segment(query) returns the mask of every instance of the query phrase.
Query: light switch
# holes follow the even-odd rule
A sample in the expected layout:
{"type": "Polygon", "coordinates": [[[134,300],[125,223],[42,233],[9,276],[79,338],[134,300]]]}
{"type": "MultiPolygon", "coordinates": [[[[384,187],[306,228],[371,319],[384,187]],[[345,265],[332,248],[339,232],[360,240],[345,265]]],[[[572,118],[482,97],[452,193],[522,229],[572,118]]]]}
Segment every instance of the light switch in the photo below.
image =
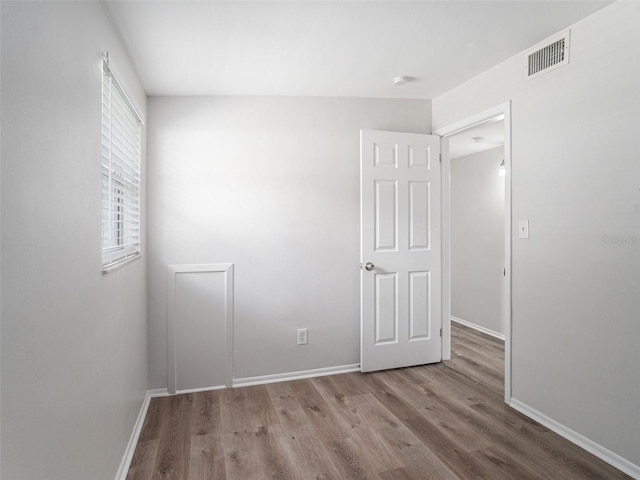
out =
{"type": "Polygon", "coordinates": [[[518,224],[518,228],[519,236],[520,239],[528,239],[529,237],[529,221],[527,220],[520,220],[518,224]]]}

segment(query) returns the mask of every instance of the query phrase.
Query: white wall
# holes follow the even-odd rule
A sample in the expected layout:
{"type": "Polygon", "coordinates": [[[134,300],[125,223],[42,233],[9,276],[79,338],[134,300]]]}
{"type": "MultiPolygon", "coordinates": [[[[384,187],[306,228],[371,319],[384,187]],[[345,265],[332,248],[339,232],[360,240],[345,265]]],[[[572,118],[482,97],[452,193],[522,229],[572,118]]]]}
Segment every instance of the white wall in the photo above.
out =
{"type": "Polygon", "coordinates": [[[432,101],[434,128],[440,128],[512,99],[513,275],[513,397],[634,463],[640,466],[640,383],[637,370],[640,363],[640,157],[640,6],[638,2],[616,2],[571,27],[571,64],[530,81],[523,80],[522,56],[516,56],[432,101]],[[518,240],[515,230],[519,219],[530,219],[530,240],[518,240]]]}
{"type": "Polygon", "coordinates": [[[145,106],[146,99],[111,24],[99,2],[1,2],[1,33],[2,171],[1,178],[2,232],[1,365],[2,479],[56,480],[114,479],[147,387],[145,259],[140,260],[107,275],[101,275],[101,59],[103,50],[109,50],[140,105],[145,106]]]}
{"type": "Polygon", "coordinates": [[[504,157],[504,146],[450,160],[451,162],[451,312],[453,316],[497,333],[504,334],[504,328],[502,322],[502,308],[504,296],[504,206],[505,178],[498,174],[499,165],[504,157]]]}
{"type": "Polygon", "coordinates": [[[359,363],[359,128],[430,133],[430,101],[369,99],[277,97],[152,97],[149,101],[149,269],[149,310],[150,386],[167,386],[167,264],[234,263],[235,285],[235,379],[359,363]],[[296,328],[309,328],[309,345],[296,346],[296,328]]]}

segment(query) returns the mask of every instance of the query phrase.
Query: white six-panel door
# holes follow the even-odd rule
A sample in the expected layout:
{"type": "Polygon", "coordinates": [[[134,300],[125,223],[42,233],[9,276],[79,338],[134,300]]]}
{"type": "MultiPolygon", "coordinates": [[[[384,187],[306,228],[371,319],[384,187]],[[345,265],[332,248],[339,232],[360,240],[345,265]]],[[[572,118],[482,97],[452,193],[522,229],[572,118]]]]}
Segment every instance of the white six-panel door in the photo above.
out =
{"type": "Polygon", "coordinates": [[[361,137],[361,323],[361,371],[371,371],[437,362],[442,359],[441,326],[440,165],[439,160],[440,138],[436,136],[383,131],[361,130],[361,137]]]}

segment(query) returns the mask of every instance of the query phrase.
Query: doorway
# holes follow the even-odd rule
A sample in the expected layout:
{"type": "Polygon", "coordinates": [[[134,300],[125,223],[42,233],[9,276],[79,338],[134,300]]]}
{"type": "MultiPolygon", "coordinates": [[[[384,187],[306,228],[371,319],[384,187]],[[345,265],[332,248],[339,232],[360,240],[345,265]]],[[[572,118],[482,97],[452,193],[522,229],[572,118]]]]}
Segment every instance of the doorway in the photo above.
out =
{"type": "Polygon", "coordinates": [[[442,307],[443,315],[443,360],[451,359],[452,321],[504,340],[504,400],[509,405],[511,397],[511,215],[510,103],[506,103],[494,108],[455,123],[434,133],[442,136],[442,173],[443,241],[442,245],[443,289],[442,307]]]}
{"type": "Polygon", "coordinates": [[[504,121],[500,118],[487,121],[451,136],[449,142],[451,201],[451,320],[488,335],[504,340],[504,330],[502,310],[504,291],[504,163],[504,121]]]}

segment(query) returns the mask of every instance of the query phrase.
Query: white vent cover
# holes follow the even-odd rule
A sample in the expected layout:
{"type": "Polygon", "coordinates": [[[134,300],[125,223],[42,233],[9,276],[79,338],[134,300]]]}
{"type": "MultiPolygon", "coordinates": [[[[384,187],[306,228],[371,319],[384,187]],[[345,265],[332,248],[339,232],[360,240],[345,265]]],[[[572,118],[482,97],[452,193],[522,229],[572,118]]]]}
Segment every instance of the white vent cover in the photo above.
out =
{"type": "Polygon", "coordinates": [[[526,78],[529,79],[548,72],[565,65],[569,63],[569,49],[570,31],[568,30],[542,42],[525,52],[525,64],[526,78]]]}

